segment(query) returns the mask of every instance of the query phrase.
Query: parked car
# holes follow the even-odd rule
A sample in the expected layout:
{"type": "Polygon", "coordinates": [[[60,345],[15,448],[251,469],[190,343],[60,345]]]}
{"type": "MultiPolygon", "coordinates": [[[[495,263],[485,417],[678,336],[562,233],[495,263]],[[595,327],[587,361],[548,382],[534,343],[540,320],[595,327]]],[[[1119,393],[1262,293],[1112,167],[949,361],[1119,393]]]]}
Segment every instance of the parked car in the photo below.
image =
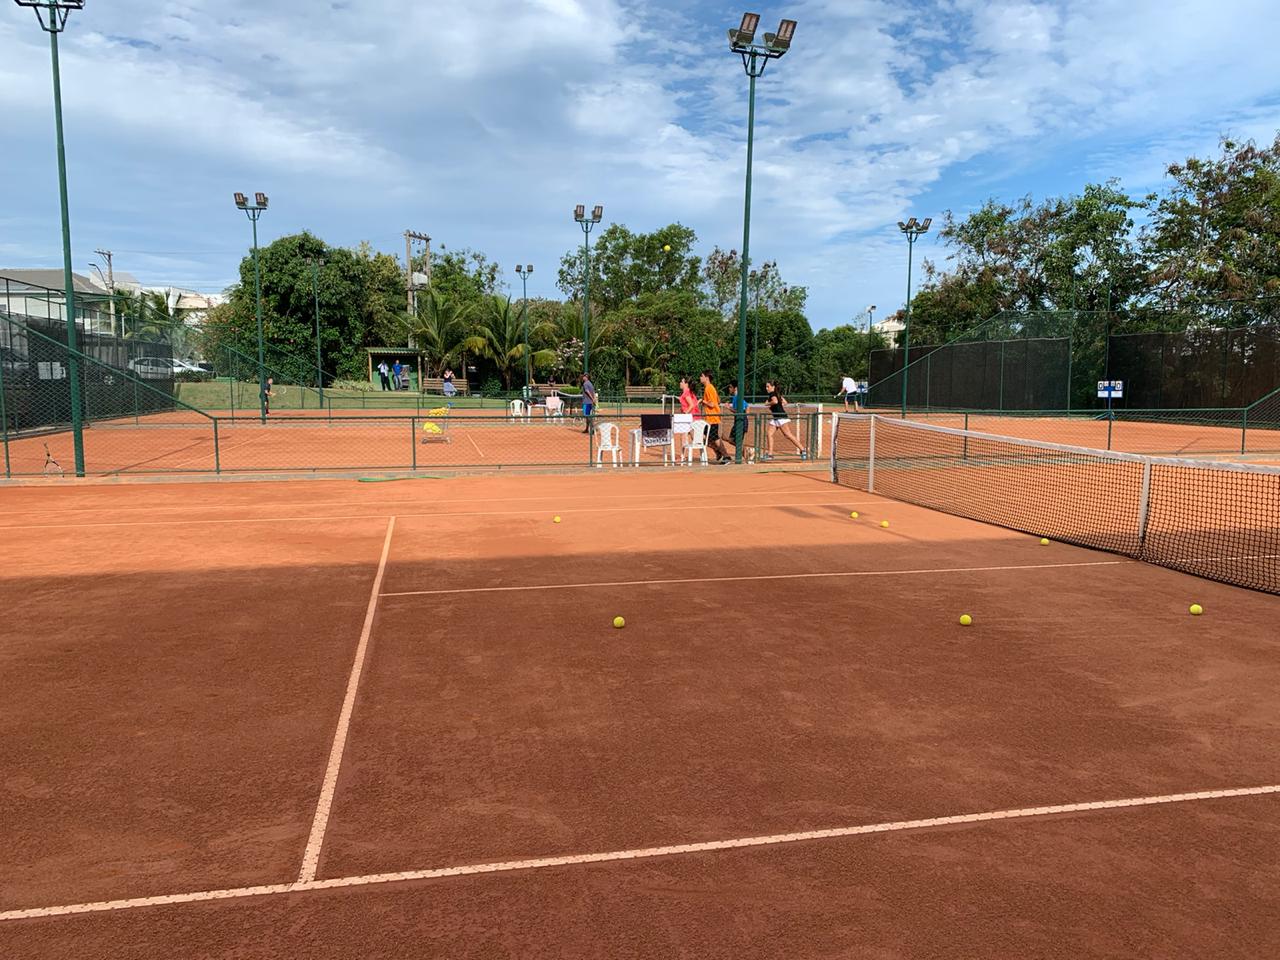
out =
{"type": "Polygon", "coordinates": [[[183,371],[185,367],[181,361],[168,358],[156,357],[137,357],[128,362],[128,369],[142,379],[171,379],[177,374],[183,371]]]}

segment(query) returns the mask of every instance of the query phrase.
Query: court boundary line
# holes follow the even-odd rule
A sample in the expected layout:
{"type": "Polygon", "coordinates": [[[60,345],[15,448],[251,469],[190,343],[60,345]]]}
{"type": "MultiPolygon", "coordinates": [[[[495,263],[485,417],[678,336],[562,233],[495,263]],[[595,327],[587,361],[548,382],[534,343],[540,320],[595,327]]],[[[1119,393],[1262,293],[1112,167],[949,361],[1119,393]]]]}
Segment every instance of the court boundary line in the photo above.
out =
{"type": "MultiPolygon", "coordinates": [[[[0,525],[0,530],[75,529],[101,527],[126,527],[288,522],[295,521],[316,522],[382,519],[394,515],[389,513],[370,513],[355,515],[218,518],[201,518],[117,521],[92,521],[60,524],[54,523],[0,525]]],[[[683,505],[671,504],[649,507],[573,507],[559,510],[566,515],[596,513],[662,512],[705,510],[777,509],[787,507],[904,506],[915,509],[928,509],[898,501],[879,499],[866,501],[842,499],[818,502],[752,504],[722,503],[683,505]]],[[[440,520],[455,517],[516,516],[553,513],[554,507],[526,508],[513,510],[394,513],[398,519],[430,518],[440,520]]]]}
{"type": "Polygon", "coordinates": [[[603,581],[442,589],[383,593],[386,598],[486,593],[578,589],[583,588],[726,583],[831,578],[896,576],[956,573],[969,573],[1107,566],[1135,564],[1140,562],[1127,559],[1012,565],[893,570],[843,571],[821,571],[806,573],[731,576],[700,578],[679,578],[623,581],[603,581]]]}
{"type": "Polygon", "coordinates": [[[891,821],[853,826],[660,846],[396,872],[212,890],[116,900],[0,911],[0,922],[18,920],[108,912],[149,907],[234,899],[498,873],[521,872],[568,866],[695,854],[887,833],[899,833],[998,821],[1024,820],[1079,813],[1280,794],[1280,784],[1098,801],[1093,801],[1000,810],[900,821],[891,821]]]}
{"type": "Polygon", "coordinates": [[[304,883],[314,880],[334,798],[359,686],[365,663],[397,518],[393,515],[388,521],[382,550],[344,698],[310,832],[297,882],[304,883]]]}

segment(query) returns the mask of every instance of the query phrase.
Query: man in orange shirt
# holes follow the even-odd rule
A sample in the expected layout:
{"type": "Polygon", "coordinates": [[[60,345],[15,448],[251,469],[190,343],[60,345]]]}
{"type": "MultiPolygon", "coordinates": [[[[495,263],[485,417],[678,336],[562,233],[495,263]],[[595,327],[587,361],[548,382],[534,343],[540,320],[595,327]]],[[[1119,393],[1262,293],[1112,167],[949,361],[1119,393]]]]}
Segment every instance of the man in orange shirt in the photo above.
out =
{"type": "Polygon", "coordinates": [[[709,424],[708,444],[718,455],[717,463],[722,465],[732,462],[731,458],[726,453],[719,434],[721,420],[720,413],[720,401],[718,393],[711,379],[711,374],[709,370],[703,370],[700,379],[704,389],[701,403],[705,421],[709,424]]]}

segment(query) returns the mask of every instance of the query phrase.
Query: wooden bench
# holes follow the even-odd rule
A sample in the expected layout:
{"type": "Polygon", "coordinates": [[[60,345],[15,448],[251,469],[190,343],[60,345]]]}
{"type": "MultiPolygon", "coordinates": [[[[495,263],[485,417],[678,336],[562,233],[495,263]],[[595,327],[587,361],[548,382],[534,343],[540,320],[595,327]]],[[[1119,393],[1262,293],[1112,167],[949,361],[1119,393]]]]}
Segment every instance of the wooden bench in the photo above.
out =
{"type": "Polygon", "coordinates": [[[659,387],[645,386],[624,386],[625,397],[628,401],[642,399],[661,399],[664,394],[663,389],[659,387]]]}
{"type": "MultiPolygon", "coordinates": [[[[429,393],[444,394],[444,380],[441,378],[424,378],[422,382],[422,393],[429,393]]],[[[469,394],[468,381],[455,378],[453,384],[459,396],[465,396],[469,394]]]]}

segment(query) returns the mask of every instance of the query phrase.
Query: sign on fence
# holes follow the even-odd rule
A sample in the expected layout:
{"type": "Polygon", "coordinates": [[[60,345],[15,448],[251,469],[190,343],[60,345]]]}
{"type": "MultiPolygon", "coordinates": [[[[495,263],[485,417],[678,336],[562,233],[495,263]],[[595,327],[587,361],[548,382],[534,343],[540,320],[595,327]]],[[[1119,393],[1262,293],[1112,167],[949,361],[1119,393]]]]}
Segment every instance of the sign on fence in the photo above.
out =
{"type": "Polygon", "coordinates": [[[1124,394],[1124,381],[1120,380],[1105,380],[1097,382],[1097,397],[1107,399],[1123,398],[1124,394]]]}

